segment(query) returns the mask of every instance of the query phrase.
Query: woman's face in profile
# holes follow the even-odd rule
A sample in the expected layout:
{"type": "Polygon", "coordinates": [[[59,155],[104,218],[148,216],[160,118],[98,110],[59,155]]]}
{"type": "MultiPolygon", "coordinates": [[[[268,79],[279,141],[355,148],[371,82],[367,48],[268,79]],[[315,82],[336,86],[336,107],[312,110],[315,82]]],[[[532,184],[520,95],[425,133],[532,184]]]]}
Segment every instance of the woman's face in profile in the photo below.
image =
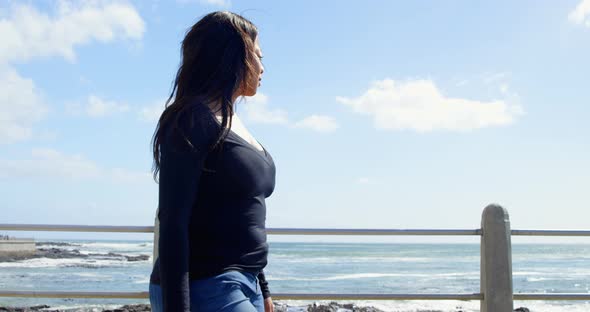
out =
{"type": "Polygon", "coordinates": [[[261,59],[262,59],[262,53],[259,44],[258,37],[255,41],[255,46],[253,58],[251,61],[253,65],[252,69],[252,73],[251,73],[245,78],[249,80],[245,84],[244,96],[251,96],[255,95],[260,84],[264,70],[261,59]]]}

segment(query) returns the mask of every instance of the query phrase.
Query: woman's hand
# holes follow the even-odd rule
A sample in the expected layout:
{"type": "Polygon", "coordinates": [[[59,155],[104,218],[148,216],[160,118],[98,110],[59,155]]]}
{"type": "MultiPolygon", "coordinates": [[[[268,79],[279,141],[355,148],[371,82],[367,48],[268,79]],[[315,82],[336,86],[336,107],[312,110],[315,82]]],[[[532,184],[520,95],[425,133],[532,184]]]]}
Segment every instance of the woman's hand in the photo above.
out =
{"type": "Polygon", "coordinates": [[[271,296],[269,297],[264,300],[264,306],[265,312],[274,312],[274,307],[271,296]]]}

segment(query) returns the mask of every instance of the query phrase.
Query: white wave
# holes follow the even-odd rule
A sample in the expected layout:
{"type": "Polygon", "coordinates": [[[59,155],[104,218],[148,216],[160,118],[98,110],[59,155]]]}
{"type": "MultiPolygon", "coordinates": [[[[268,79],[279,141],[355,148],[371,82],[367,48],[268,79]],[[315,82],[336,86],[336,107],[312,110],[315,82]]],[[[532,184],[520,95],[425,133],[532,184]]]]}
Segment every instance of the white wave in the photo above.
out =
{"type": "Polygon", "coordinates": [[[42,268],[65,267],[82,267],[95,268],[106,267],[123,266],[127,263],[117,260],[113,260],[79,259],[74,258],[62,259],[38,258],[14,262],[4,262],[0,263],[0,267],[5,268],[42,268]]]}
{"type": "MultiPolygon", "coordinates": [[[[405,300],[403,301],[340,301],[339,304],[353,304],[359,307],[367,307],[371,306],[385,311],[398,312],[412,312],[429,311],[452,312],[462,311],[465,312],[480,312],[480,301],[457,301],[453,300],[445,301],[416,300],[414,301],[405,300]]],[[[513,304],[515,308],[521,307],[525,307],[529,308],[531,312],[561,312],[565,311],[572,312],[585,312],[590,311],[590,303],[570,303],[566,305],[552,302],[524,301],[517,301],[513,304]]],[[[296,307],[303,307],[311,303],[308,301],[292,300],[280,302],[296,307]]],[[[316,303],[326,305],[330,303],[329,301],[316,301],[316,303]]],[[[290,312],[306,311],[299,309],[293,308],[288,310],[290,312]]]]}
{"type": "Polygon", "coordinates": [[[45,309],[41,309],[40,311],[52,311],[57,310],[67,312],[99,312],[105,310],[113,310],[121,307],[121,305],[103,304],[104,305],[88,304],[83,305],[67,305],[53,306],[49,308],[45,309]]]}
{"type": "Polygon", "coordinates": [[[585,254],[585,251],[582,251],[574,253],[564,253],[558,252],[542,254],[535,254],[517,255],[513,254],[514,260],[516,262],[523,262],[541,260],[563,260],[567,261],[578,260],[586,260],[590,259],[589,255],[585,254]]]}
{"type": "Polygon", "coordinates": [[[372,262],[387,263],[411,262],[412,263],[418,262],[422,263],[427,262],[441,262],[436,259],[421,257],[338,257],[334,256],[330,257],[309,257],[301,258],[290,255],[275,255],[271,254],[268,259],[271,261],[277,261],[289,263],[342,263],[344,262],[349,263],[368,263],[372,262]]]}
{"type": "Polygon", "coordinates": [[[312,277],[308,278],[294,277],[278,277],[269,274],[267,278],[272,281],[326,281],[337,280],[360,279],[372,278],[373,279],[377,278],[398,277],[424,277],[428,278],[453,277],[472,277],[479,278],[479,272],[453,272],[451,273],[439,273],[435,274],[417,273],[364,273],[346,274],[324,277],[312,277]]]}
{"type": "Polygon", "coordinates": [[[85,279],[100,280],[112,280],[112,277],[104,274],[104,273],[99,274],[99,273],[80,272],[76,273],[68,273],[75,276],[81,277],[85,279]]]}
{"type": "MultiPolygon", "coordinates": [[[[67,251],[73,252],[75,250],[81,255],[85,256],[89,256],[95,258],[105,258],[114,259],[118,258],[122,261],[126,261],[125,257],[135,257],[141,255],[150,255],[150,259],[151,257],[152,249],[147,250],[141,249],[133,250],[129,250],[129,248],[120,248],[120,250],[114,250],[106,248],[101,249],[97,248],[91,249],[87,248],[86,250],[84,246],[79,247],[77,246],[68,246],[49,245],[41,246],[40,245],[39,249],[50,249],[52,248],[67,251]],[[114,253],[118,256],[109,255],[109,253],[114,253]]],[[[109,245],[107,244],[101,244],[104,245],[109,245]]]]}
{"type": "MultiPolygon", "coordinates": [[[[75,276],[83,278],[81,279],[98,280],[112,280],[112,276],[107,275],[103,273],[78,272],[77,272],[68,272],[68,276],[75,276]]],[[[27,274],[18,273],[19,277],[31,277],[37,279],[42,278],[51,279],[56,277],[57,273],[53,272],[50,273],[38,272],[25,273],[27,274]]],[[[7,276],[12,277],[8,273],[7,276]]]]}
{"type": "Polygon", "coordinates": [[[82,246],[69,246],[51,245],[40,245],[42,246],[37,246],[38,249],[53,249],[70,250],[78,249],[82,246]]]}
{"type": "Polygon", "coordinates": [[[522,271],[524,272],[513,272],[513,276],[519,276],[536,275],[545,275],[548,273],[544,272],[526,271],[522,271]]]}
{"type": "Polygon", "coordinates": [[[373,278],[392,277],[396,277],[405,276],[404,274],[392,273],[358,273],[354,274],[349,274],[339,275],[323,278],[318,278],[314,280],[343,280],[352,279],[373,278]]]}
{"type": "Polygon", "coordinates": [[[526,281],[529,282],[535,282],[551,280],[550,278],[536,277],[538,278],[532,277],[526,278],[526,281]]]}
{"type": "Polygon", "coordinates": [[[128,250],[131,249],[144,249],[154,245],[153,244],[153,243],[142,242],[132,243],[114,243],[94,242],[90,242],[86,243],[82,243],[81,245],[83,246],[97,248],[103,248],[124,249],[128,250]]]}
{"type": "Polygon", "coordinates": [[[513,276],[541,276],[550,278],[555,279],[565,279],[579,277],[586,277],[590,275],[590,270],[586,269],[581,270],[570,271],[550,272],[513,272],[513,276]]]}
{"type": "MultiPolygon", "coordinates": [[[[479,302],[475,301],[471,302],[457,301],[437,301],[417,300],[415,301],[340,301],[339,304],[352,304],[358,307],[367,307],[371,306],[384,311],[407,312],[429,311],[452,312],[462,311],[467,312],[479,312],[479,302]]],[[[310,302],[295,300],[291,300],[289,301],[280,301],[292,306],[303,307],[311,303],[310,302]]],[[[331,301],[314,301],[318,304],[328,305],[331,301]]],[[[287,311],[306,311],[304,310],[290,309],[287,311]]],[[[341,310],[344,311],[351,311],[349,310],[341,310]]]]}
{"type": "Polygon", "coordinates": [[[46,245],[38,246],[38,248],[47,249],[55,248],[56,249],[71,251],[77,250],[81,255],[98,254],[106,254],[110,252],[130,256],[136,256],[142,254],[151,254],[153,250],[153,242],[124,243],[119,243],[115,242],[111,243],[97,242],[77,242],[73,243],[68,241],[62,242],[49,242],[52,243],[58,243],[54,245],[46,245]],[[59,243],[65,243],[72,243],[75,246],[60,246],[59,243]]]}

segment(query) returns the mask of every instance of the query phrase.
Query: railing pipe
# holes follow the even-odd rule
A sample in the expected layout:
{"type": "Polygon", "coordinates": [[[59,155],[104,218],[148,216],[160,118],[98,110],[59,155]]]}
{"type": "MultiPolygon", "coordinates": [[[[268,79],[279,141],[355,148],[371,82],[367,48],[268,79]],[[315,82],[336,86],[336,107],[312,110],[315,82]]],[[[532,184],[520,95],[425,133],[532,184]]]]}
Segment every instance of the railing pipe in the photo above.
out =
{"type": "MultiPolygon", "coordinates": [[[[299,293],[274,293],[273,298],[279,300],[482,300],[482,295],[477,293],[471,294],[351,294],[329,293],[303,294],[299,293]]],[[[77,292],[55,291],[0,291],[0,297],[48,298],[86,298],[109,299],[145,299],[149,298],[149,292],[77,292]]]]}
{"type": "Polygon", "coordinates": [[[590,236],[590,231],[586,230],[512,230],[511,233],[514,236],[590,236]]]}
{"type": "MultiPolygon", "coordinates": [[[[458,236],[481,235],[481,230],[477,229],[334,229],[312,228],[268,228],[266,232],[270,235],[369,235],[415,236],[425,235],[430,236],[458,236]]],[[[117,232],[140,233],[151,233],[155,230],[153,226],[111,226],[89,225],[56,225],[38,224],[34,225],[22,224],[0,224],[0,230],[13,231],[49,231],[72,232],[117,232]]]]}

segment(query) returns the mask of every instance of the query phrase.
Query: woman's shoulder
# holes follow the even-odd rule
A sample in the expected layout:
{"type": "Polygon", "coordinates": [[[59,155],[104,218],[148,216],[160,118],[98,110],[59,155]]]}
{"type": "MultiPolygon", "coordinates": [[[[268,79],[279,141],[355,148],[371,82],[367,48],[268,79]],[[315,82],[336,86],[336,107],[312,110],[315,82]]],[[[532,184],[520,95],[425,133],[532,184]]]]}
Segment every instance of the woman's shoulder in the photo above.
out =
{"type": "Polygon", "coordinates": [[[166,130],[168,142],[176,146],[181,145],[199,149],[207,149],[215,142],[220,130],[219,124],[215,121],[215,117],[209,108],[205,105],[199,102],[190,102],[186,104],[188,107],[180,112],[176,118],[176,122],[171,122],[166,130]]]}
{"type": "Polygon", "coordinates": [[[205,135],[209,136],[217,133],[220,129],[219,125],[216,121],[215,117],[212,111],[204,104],[200,102],[192,102],[189,107],[186,114],[182,117],[184,120],[185,126],[190,130],[196,131],[195,135],[205,135]]]}

